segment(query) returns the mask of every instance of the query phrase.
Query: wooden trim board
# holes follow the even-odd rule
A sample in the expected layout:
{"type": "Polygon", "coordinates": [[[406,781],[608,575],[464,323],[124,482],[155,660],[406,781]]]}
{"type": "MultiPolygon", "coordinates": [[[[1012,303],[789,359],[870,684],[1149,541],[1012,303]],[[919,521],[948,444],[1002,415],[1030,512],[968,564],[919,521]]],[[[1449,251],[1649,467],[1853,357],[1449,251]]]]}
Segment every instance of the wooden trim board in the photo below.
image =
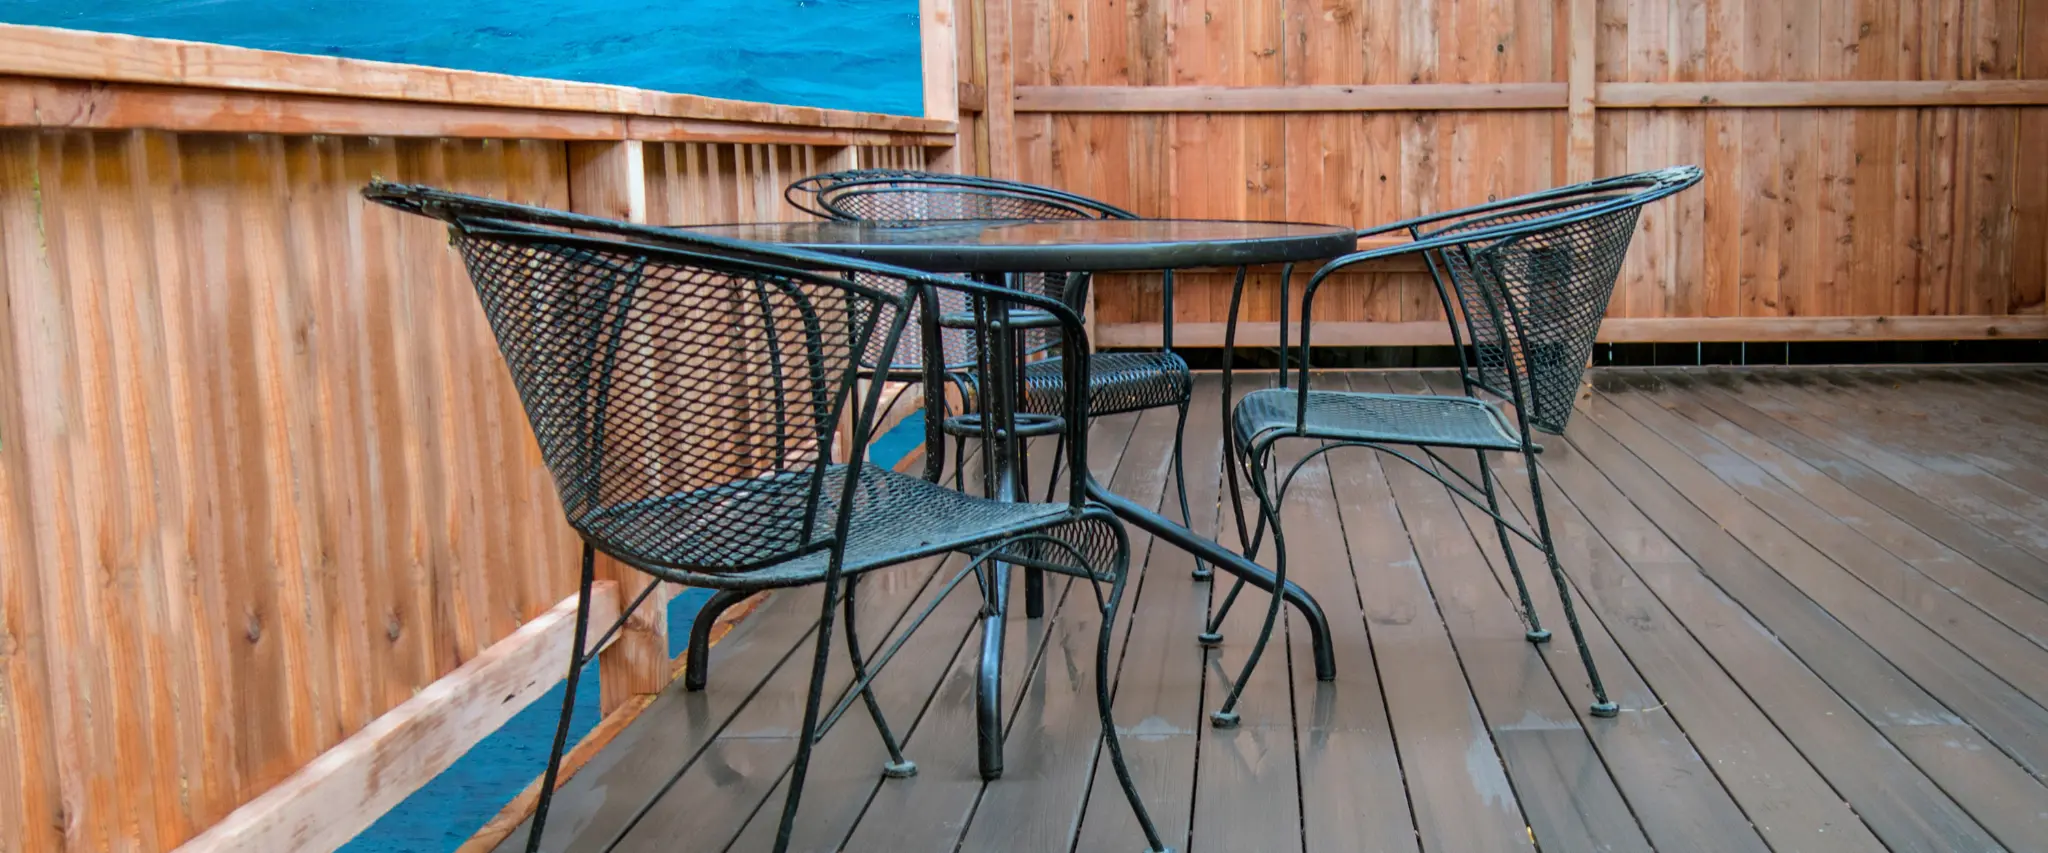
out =
{"type": "Polygon", "coordinates": [[[0,74],[22,76],[287,94],[337,96],[358,99],[674,118],[695,118],[824,128],[874,130],[952,135],[953,121],[729,100],[624,87],[243,48],[223,45],[0,23],[0,74]]]}
{"type": "MultiPolygon", "coordinates": [[[[1960,340],[2048,338],[2048,315],[1992,316],[1910,316],[1746,318],[1611,318],[1603,322],[1598,340],[1605,343],[1690,342],[1747,342],[1863,340],[1960,340]]],[[[1447,326],[1440,321],[1388,322],[1318,321],[1312,342],[1317,346],[1434,346],[1450,344],[1447,326]]],[[[1156,347],[1160,342],[1160,325],[1156,323],[1124,323],[1099,325],[1096,347],[1156,347]]],[[[1224,341],[1224,323],[1177,323],[1174,334],[1176,347],[1220,347],[1224,341]]],[[[1240,323],[1238,346],[1276,346],[1278,323],[1240,323]]],[[[1298,324],[1290,329],[1290,343],[1298,343],[1298,324]]]]}
{"type": "Polygon", "coordinates": [[[1015,107],[1016,112],[1061,113],[1084,112],[1250,113],[1445,110],[1523,110],[1564,108],[1566,99],[1566,85],[1555,83],[1478,84],[1241,86],[1016,86],[1015,107]]]}
{"type": "MultiPolygon", "coordinates": [[[[1568,83],[1441,83],[1425,84],[1273,86],[1016,86],[1014,110],[1026,113],[1245,113],[1519,110],[1571,109],[1568,83]]],[[[1579,83],[1594,86],[1591,106],[1581,102],[1578,109],[1590,116],[1590,109],[1919,107],[1926,106],[2023,106],[2048,104],[2048,80],[1914,81],[1716,82],[1592,83],[1587,66],[1590,51],[1573,66],[1579,83]]]]}
{"type": "Polygon", "coordinates": [[[1953,81],[1812,81],[1601,83],[1597,86],[1596,105],[1602,109],[1683,108],[1841,108],[2005,106],[2048,105],[2048,80],[1957,80],[1953,81]]]}
{"type": "Polygon", "coordinates": [[[738,121],[374,100],[296,94],[0,76],[0,127],[163,130],[177,132],[215,132],[398,137],[681,141],[762,144],[952,146],[952,134],[825,128],[738,121]]]}
{"type": "MultiPolygon", "coordinates": [[[[575,626],[576,601],[573,596],[545,612],[323,754],[278,785],[240,807],[224,819],[177,849],[183,853],[272,853],[276,851],[331,851],[341,846],[448,767],[466,751],[561,681],[575,626]]],[[[591,621],[593,635],[617,619],[621,604],[617,584],[599,583],[593,590],[591,621]]]]}

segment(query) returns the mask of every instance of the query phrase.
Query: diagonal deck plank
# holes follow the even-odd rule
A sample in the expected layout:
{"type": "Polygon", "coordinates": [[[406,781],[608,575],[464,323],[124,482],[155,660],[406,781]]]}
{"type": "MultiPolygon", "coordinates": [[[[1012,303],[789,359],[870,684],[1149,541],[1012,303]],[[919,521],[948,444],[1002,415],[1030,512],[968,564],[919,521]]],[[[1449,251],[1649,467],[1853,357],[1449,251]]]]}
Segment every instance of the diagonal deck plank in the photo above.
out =
{"type": "MultiPolygon", "coordinates": [[[[1379,457],[1433,596],[1449,631],[1481,715],[1505,763],[1535,839],[1543,849],[1594,850],[1648,850],[1650,845],[1557,680],[1584,678],[1568,633],[1559,621],[1554,642],[1546,647],[1528,643],[1516,596],[1493,575],[1456,498],[1424,473],[1396,459],[1379,457]]],[[[1395,377],[1354,377],[1352,389],[1380,393],[1429,393],[1419,376],[1405,374],[1395,377]]],[[[1549,577],[1541,562],[1530,564],[1532,586],[1544,589],[1549,577]]],[[[1486,537],[1498,543],[1489,524],[1486,537]]]]}
{"type": "MultiPolygon", "coordinates": [[[[2048,644],[2048,603],[1913,525],[1912,519],[1902,518],[1843,486],[1809,463],[1711,411],[1694,395],[1659,375],[1655,387],[1636,387],[1769,475],[1908,564],[2038,644],[2048,644]]],[[[2007,547],[1992,550],[2000,555],[1994,559],[2032,561],[2031,571],[2048,573],[2048,566],[2007,547]]]]}
{"type": "MultiPolygon", "coordinates": [[[[1904,642],[1917,626],[1888,603],[1830,577],[1824,558],[1787,535],[1773,536],[1762,522],[1751,533],[1765,554],[1753,553],[1726,528],[1688,499],[1696,492],[1710,493],[1704,471],[1687,470],[1684,455],[1595,397],[1572,440],[1623,492],[1681,546],[1708,577],[1847,701],[1895,747],[1932,775],[1948,760],[1946,741],[1969,745],[1965,750],[1979,756],[1983,778],[2010,777],[2009,763],[1970,723],[1930,694],[1870,643],[1899,654],[1924,679],[1944,682],[1957,678],[1941,671],[1947,664],[1982,670],[1960,653],[1945,654],[1926,638],[1904,642]],[[1805,589],[1779,573],[1781,569],[1808,582],[1805,589]]],[[[1829,775],[1883,840],[1895,848],[1939,850],[1963,838],[1971,849],[1994,845],[1992,837],[1941,789],[1971,783],[1967,776],[1948,777],[1938,788],[1924,776],[1894,765],[1877,780],[1858,779],[1872,768],[1829,775]],[[1851,791],[1877,781],[1880,791],[1851,791]]],[[[2008,713],[1994,701],[1971,703],[1998,718],[2008,713]]],[[[2007,720],[1999,728],[2016,735],[2023,721],[2007,720]]],[[[1961,692],[1989,686],[1971,678],[1961,692]]],[[[1806,756],[1818,766],[1824,757],[1809,750],[1806,756]]],[[[1866,741],[1862,748],[1892,751],[1866,741]]],[[[2010,745],[2028,748],[2022,738],[2010,745]]],[[[1881,759],[1880,752],[1860,758],[1881,759]]],[[[1826,703],[1815,696],[1807,704],[1826,703]]]]}
{"type": "Polygon", "coordinates": [[[2013,511],[1984,490],[2003,493],[2017,489],[1980,472],[1958,476],[1931,469],[1910,459],[1911,448],[1863,439],[1810,409],[1815,400],[1753,376],[1716,376],[1729,384],[1725,390],[1741,402],[1776,419],[1814,439],[1836,447],[1904,487],[1921,494],[2040,557],[2048,560],[2048,527],[2043,526],[2048,515],[2031,516],[2013,511]]]}
{"type": "MultiPolygon", "coordinates": [[[[1684,451],[1721,481],[1722,486],[1709,488],[1708,494],[1741,496],[1755,508],[1748,515],[1765,514],[1852,576],[1985,667],[2017,691],[2039,702],[2048,694],[2048,652],[1878,545],[1677,415],[1657,405],[1653,380],[1631,378],[1626,393],[1604,393],[1604,397],[1671,445],[1684,451]]],[[[1739,529],[1737,520],[1717,515],[1730,529],[1739,529]]],[[[1703,499],[1702,492],[1690,492],[1696,503],[1703,499]]]]}
{"type": "MultiPolygon", "coordinates": [[[[1057,616],[1045,663],[1038,668],[1006,741],[1010,746],[1003,779],[985,786],[962,841],[963,850],[1005,849],[1062,850],[1071,846],[1084,814],[1101,731],[1097,698],[1097,650],[1101,621],[1091,589],[1077,584],[1057,616]]],[[[1156,506],[1168,483],[1168,445],[1155,440],[1099,442],[1091,446],[1094,474],[1118,492],[1156,506]]],[[[1112,644],[1112,677],[1132,625],[1136,593],[1145,584],[1150,537],[1134,536],[1131,569],[1112,644]]],[[[1138,435],[1154,437],[1170,431],[1175,412],[1155,409],[1142,415],[1120,415],[1116,420],[1136,426],[1138,435]]],[[[1105,811],[1125,808],[1119,790],[1096,803],[1105,811]]],[[[1163,785],[1152,790],[1162,793],[1171,789],[1163,785]]]]}
{"type": "MultiPolygon", "coordinates": [[[[2048,413],[2048,375],[2016,369],[1605,372],[1566,437],[1545,439],[1546,504],[1595,655],[1625,713],[1612,721],[1584,714],[1590,696],[1540,556],[1515,543],[1539,610],[1558,638],[1540,649],[1522,641],[1503,557],[1488,520],[1406,465],[1360,449],[1339,450],[1307,464],[1285,508],[1293,576],[1318,596],[1332,620],[1340,678],[1320,684],[1306,671],[1306,634],[1291,614],[1243,699],[1244,727],[1214,731],[1207,720],[1250,643],[1266,597],[1248,592],[1233,613],[1222,649],[1205,653],[1192,639],[1213,602],[1186,555],[1134,532],[1134,584],[1120,620],[1116,707],[1140,785],[1170,844],[1185,851],[1747,850],[1804,851],[2036,849],[2048,832],[2048,787],[2031,771],[2048,761],[2048,523],[2030,515],[2043,442],[2031,436],[1989,447],[1986,440],[2048,413]]],[[[916,779],[879,781],[880,744],[858,708],[822,743],[792,849],[809,851],[1134,850],[1139,838],[1094,737],[1092,593],[1055,582],[1047,620],[1016,619],[1010,635],[1008,774],[985,785],[974,772],[972,682],[979,645],[971,592],[948,601],[880,683],[884,705],[922,771],[916,779]]],[[[556,850],[603,850],[647,806],[618,850],[763,850],[771,845],[817,600],[778,595],[719,646],[709,692],[670,691],[564,789],[556,850]]],[[[1176,515],[1167,457],[1173,419],[1171,410],[1098,422],[1091,468],[1114,489],[1176,515]]],[[[1196,527],[1230,545],[1238,538],[1220,486],[1220,385],[1199,377],[1187,448],[1196,527]]],[[[862,591],[863,634],[871,638],[929,594],[930,566],[862,591]]],[[[1319,378],[1362,390],[1444,393],[1455,375],[1364,371],[1319,378]]],[[[1532,508],[1519,458],[1496,462],[1511,516],[1532,508]]]]}
{"type": "MultiPolygon", "coordinates": [[[[1206,654],[1195,642],[1209,610],[1210,583],[1193,580],[1194,561],[1187,553],[1133,530],[1134,549],[1142,539],[1146,565],[1134,598],[1123,618],[1129,627],[1114,698],[1115,718],[1128,734],[1123,741],[1124,752],[1159,830],[1171,846],[1185,847],[1191,832],[1195,770],[1203,718],[1203,670],[1206,654]]],[[[1217,376],[1200,376],[1194,387],[1186,436],[1186,467],[1193,531],[1213,536],[1219,523],[1221,384],[1217,376]]],[[[1135,820],[1120,802],[1122,796],[1105,758],[1097,758],[1089,792],[1090,802],[1075,851],[1118,850],[1140,836],[1135,820]]],[[[1178,496],[1168,497],[1163,488],[1158,506],[1172,518],[1178,509],[1178,496]]],[[[1169,449],[1170,436],[1156,431],[1148,443],[1169,449]]]]}
{"type": "Polygon", "coordinates": [[[1485,725],[1416,552],[1415,537],[1430,535],[1428,528],[1418,530],[1395,503],[1388,475],[1375,454],[1339,451],[1325,456],[1371,639],[1423,849],[1437,851],[1533,849],[1533,843],[1519,798],[1485,725]]]}
{"type": "MultiPolygon", "coordinates": [[[[1286,509],[1295,541],[1291,573],[1306,588],[1316,591],[1330,620],[1339,669],[1336,681],[1295,678],[1296,736],[1300,752],[1304,844],[1307,850],[1416,851],[1421,843],[1403,781],[1402,755],[1396,744],[1353,557],[1350,533],[1343,524],[1328,525],[1325,519],[1341,518],[1330,454],[1305,469],[1286,509]]],[[[1290,638],[1289,655],[1300,669],[1312,656],[1306,631],[1295,630],[1290,638]]],[[[1342,376],[1326,376],[1324,382],[1344,383],[1342,376]]],[[[1340,470],[1353,474],[1357,466],[1348,464],[1340,470]]]]}
{"type": "MultiPolygon", "coordinates": [[[[1700,655],[1676,662],[1662,656],[1663,642],[1649,650],[1620,648],[1609,630],[1610,621],[1670,643],[1670,622],[1652,622],[1643,587],[1609,551],[1595,560],[1582,536],[1573,550],[1563,515],[1575,512],[1551,490],[1546,507],[1566,570],[1572,576],[1577,610],[1610,695],[1628,716],[1619,720],[1601,720],[1588,714],[1593,695],[1569,638],[1562,609],[1542,555],[1525,541],[1511,540],[1542,620],[1556,632],[1546,656],[1578,719],[1603,758],[1649,841],[1662,851],[1768,850],[1731,793],[1702,758],[1703,745],[1694,743],[1669,710],[1674,700],[1656,693],[1636,667],[1660,669],[1694,663],[1698,676],[1732,685],[1700,655]]],[[[1494,468],[1500,478],[1502,512],[1534,531],[1526,470],[1517,454],[1496,454],[1494,468]]],[[[1513,579],[1502,559],[1491,518],[1461,501],[1467,524],[1491,566],[1504,595],[1511,595],[1513,579]]],[[[1848,850],[1870,836],[1843,829],[1862,829],[1844,809],[1841,818],[1821,825],[1835,834],[1815,833],[1801,837],[1802,850],[1835,843],[1848,850]]],[[[1455,395],[1461,389],[1454,373],[1422,373],[1430,392],[1455,395]]],[[[1771,772],[1776,779],[1817,778],[1803,761],[1785,763],[1771,772]]],[[[1779,804],[1789,786],[1775,784],[1751,801],[1779,804]]],[[[1420,394],[1424,389],[1400,374],[1388,377],[1396,390],[1420,394]]],[[[1476,461],[1459,452],[1446,457],[1476,479],[1476,461]]]]}
{"type": "Polygon", "coordinates": [[[1944,506],[1927,493],[1891,479],[1840,448],[1807,435],[1694,375],[1663,375],[1704,409],[1794,457],[1840,484],[1852,494],[1880,508],[2039,599],[2048,600],[2048,557],[2030,552],[2009,538],[1999,536],[1990,526],[1982,526],[1952,505],[1944,506]]]}
{"type": "MultiPolygon", "coordinates": [[[[1252,649],[1270,597],[1248,590],[1220,626],[1224,644],[1206,651],[1202,672],[1206,679],[1200,720],[1195,805],[1188,847],[1192,850],[1268,850],[1274,853],[1301,849],[1300,828],[1299,753],[1295,737],[1287,638],[1278,627],[1236,708],[1241,720],[1236,728],[1223,729],[1212,726],[1207,713],[1218,709],[1252,649]]],[[[1245,551],[1233,518],[1219,522],[1216,541],[1235,551],[1245,551]]],[[[1212,608],[1219,606],[1229,587],[1228,576],[1219,572],[1212,584],[1212,608]]],[[[1274,565],[1270,538],[1256,557],[1263,565],[1274,565]]],[[[1233,389],[1240,395],[1257,386],[1247,381],[1233,389]]]]}

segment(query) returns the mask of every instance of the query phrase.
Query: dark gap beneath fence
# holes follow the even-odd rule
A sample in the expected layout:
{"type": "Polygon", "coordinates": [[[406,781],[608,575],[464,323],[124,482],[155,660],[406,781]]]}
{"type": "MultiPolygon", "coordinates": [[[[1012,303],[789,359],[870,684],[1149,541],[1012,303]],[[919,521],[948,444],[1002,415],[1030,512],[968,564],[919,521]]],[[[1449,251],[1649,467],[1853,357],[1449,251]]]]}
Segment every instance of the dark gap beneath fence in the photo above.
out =
{"type": "MultiPolygon", "coordinates": [[[[1595,345],[1593,363],[1600,366],[1803,365],[2048,363],[2048,340],[1952,340],[1948,341],[1865,341],[1624,343],[1595,345]]],[[[1311,366],[1328,369],[1457,367],[1457,352],[1450,346],[1403,347],[1317,347],[1311,354],[1311,366]]],[[[1235,365],[1239,370],[1270,370],[1280,365],[1277,348],[1237,348],[1235,365]]],[[[1225,352],[1219,348],[1185,348],[1176,350],[1195,370],[1221,370],[1225,352]]]]}

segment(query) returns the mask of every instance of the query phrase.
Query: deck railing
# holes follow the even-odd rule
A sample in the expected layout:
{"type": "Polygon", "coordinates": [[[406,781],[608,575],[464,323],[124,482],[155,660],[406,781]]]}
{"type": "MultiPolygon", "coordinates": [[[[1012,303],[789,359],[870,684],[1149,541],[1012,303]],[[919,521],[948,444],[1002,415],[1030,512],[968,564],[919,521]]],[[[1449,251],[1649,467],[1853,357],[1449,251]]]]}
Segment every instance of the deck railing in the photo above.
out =
{"type": "MultiPolygon", "coordinates": [[[[578,554],[493,342],[440,228],[364,205],[357,192],[372,177],[416,181],[638,221],[680,223],[792,218],[781,188],[816,171],[872,165],[950,168],[954,122],[740,102],[628,89],[29,27],[0,26],[0,703],[0,851],[169,850],[211,827],[192,849],[300,850],[336,847],[561,678],[578,554]]],[[[673,677],[662,608],[652,607],[601,658],[604,707],[617,723],[673,677]]],[[[641,583],[606,565],[611,592],[641,583]]]]}

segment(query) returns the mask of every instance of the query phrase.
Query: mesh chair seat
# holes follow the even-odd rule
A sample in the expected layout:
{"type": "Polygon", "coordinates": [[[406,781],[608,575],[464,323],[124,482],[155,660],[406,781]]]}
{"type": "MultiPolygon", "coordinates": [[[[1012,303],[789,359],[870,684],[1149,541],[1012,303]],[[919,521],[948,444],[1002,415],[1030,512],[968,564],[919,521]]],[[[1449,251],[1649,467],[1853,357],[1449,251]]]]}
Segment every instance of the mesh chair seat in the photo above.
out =
{"type": "MultiPolygon", "coordinates": [[[[962,551],[1024,531],[1042,532],[1076,545],[1090,565],[1110,565],[1116,536],[1101,519],[1087,518],[1059,523],[1074,510],[1066,503],[1005,503],[977,497],[870,464],[862,466],[861,481],[849,522],[844,572],[851,575],[949,551],[962,551]]],[[[765,495],[809,488],[810,477],[784,474],[724,484],[717,487],[602,509],[583,518],[581,526],[610,552],[662,574],[697,585],[754,589],[790,587],[820,582],[827,572],[828,550],[821,547],[803,555],[747,571],[708,575],[695,572],[662,572],[660,566],[687,563],[683,556],[704,552],[703,533],[727,522],[721,510],[754,502],[765,495]]],[[[813,543],[829,538],[848,467],[834,464],[820,481],[820,503],[813,543]]],[[[1012,553],[1044,553],[1043,561],[1072,566],[1074,557],[1053,549],[1013,548],[1012,553]]]]}
{"type": "MultiPolygon", "coordinates": [[[[1184,359],[1172,352],[1135,352],[1131,353],[1098,353],[1089,355],[1090,385],[1090,417],[1097,417],[1178,405],[1189,399],[1192,387],[1191,372],[1184,359]]],[[[1066,388],[1063,359],[1055,357],[1029,363],[1024,372],[1026,398],[1020,408],[1023,413],[1056,415],[1060,412],[1066,388]]],[[[978,400],[969,399],[969,408],[974,408],[978,400]]],[[[969,389],[979,392],[977,383],[969,389]]]]}
{"type": "Polygon", "coordinates": [[[1235,410],[1233,418],[1240,449],[1252,447],[1257,439],[1276,432],[1326,440],[1467,447],[1496,450],[1521,450],[1522,442],[1499,408],[1486,401],[1465,397],[1310,391],[1304,429],[1295,431],[1301,398],[1299,389],[1273,388],[1248,393],[1235,410]]]}

